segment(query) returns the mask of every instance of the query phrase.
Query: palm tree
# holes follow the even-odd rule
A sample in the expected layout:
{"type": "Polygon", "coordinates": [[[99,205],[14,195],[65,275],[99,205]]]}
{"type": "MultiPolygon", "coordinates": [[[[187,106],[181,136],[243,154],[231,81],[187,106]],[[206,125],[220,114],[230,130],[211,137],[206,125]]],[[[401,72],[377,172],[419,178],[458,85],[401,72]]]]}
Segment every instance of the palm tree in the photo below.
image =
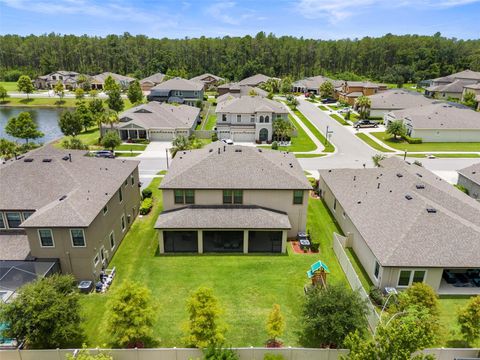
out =
{"type": "Polygon", "coordinates": [[[379,163],[387,157],[383,154],[378,153],[373,156],[372,155],[372,160],[375,166],[375,167],[379,167],[382,165],[379,163]]]}
{"type": "Polygon", "coordinates": [[[170,148],[170,152],[173,158],[174,156],[175,158],[176,153],[180,151],[188,150],[191,148],[191,144],[190,140],[186,137],[182,135],[175,137],[172,142],[172,148],[170,148]]]}
{"type": "Polygon", "coordinates": [[[360,119],[365,119],[369,114],[370,109],[371,105],[371,99],[368,97],[363,95],[359,97],[358,97],[355,102],[355,106],[357,109],[359,113],[360,117],[360,119]]]}
{"type": "Polygon", "coordinates": [[[115,111],[111,109],[106,109],[102,114],[101,119],[101,123],[108,124],[110,125],[112,131],[114,128],[114,124],[118,123],[119,122],[118,113],[115,111]]]}

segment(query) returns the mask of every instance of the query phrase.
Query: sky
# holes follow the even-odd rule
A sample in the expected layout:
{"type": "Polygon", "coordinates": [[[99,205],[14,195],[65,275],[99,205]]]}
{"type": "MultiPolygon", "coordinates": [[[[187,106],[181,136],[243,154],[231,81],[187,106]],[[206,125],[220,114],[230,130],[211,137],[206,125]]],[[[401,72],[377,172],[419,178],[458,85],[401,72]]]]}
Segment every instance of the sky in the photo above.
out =
{"type": "Polygon", "coordinates": [[[307,38],[324,39],[356,38],[381,36],[388,33],[397,34],[421,34],[430,35],[440,32],[444,36],[465,39],[480,39],[480,0],[221,0],[58,0],[54,1],[40,0],[0,0],[0,34],[17,34],[21,35],[50,33],[104,36],[108,34],[121,34],[128,32],[133,35],[141,34],[157,38],[213,37],[254,35],[261,30],[278,36],[287,35],[307,38]]]}

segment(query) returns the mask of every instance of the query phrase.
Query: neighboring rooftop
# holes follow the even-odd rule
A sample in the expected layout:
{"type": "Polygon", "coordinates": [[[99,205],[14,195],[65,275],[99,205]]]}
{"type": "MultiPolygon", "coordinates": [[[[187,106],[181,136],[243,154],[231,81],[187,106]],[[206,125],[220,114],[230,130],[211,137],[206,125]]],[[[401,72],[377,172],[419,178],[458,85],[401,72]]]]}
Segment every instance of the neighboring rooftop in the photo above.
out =
{"type": "Polygon", "coordinates": [[[208,73],[204,73],[204,74],[199,75],[192,78],[189,80],[196,81],[203,81],[208,78],[212,78],[216,81],[220,81],[224,79],[220,77],[213,74],[208,73]]]}
{"type": "Polygon", "coordinates": [[[245,85],[246,86],[238,86],[238,90],[237,91],[229,92],[226,93],[217,97],[217,104],[226,100],[237,98],[243,96],[248,95],[253,91],[259,96],[263,97],[267,97],[268,93],[268,92],[262,89],[257,87],[253,87],[245,85]]]}
{"type": "Polygon", "coordinates": [[[0,260],[25,260],[30,253],[30,248],[27,235],[24,232],[16,230],[12,231],[2,230],[0,233],[0,260]]]}
{"type": "Polygon", "coordinates": [[[242,85],[257,86],[263,83],[265,83],[272,78],[263,74],[257,74],[252,76],[251,76],[244,79],[238,82],[238,85],[242,85]]]}
{"type": "Polygon", "coordinates": [[[472,165],[468,167],[458,170],[458,173],[480,186],[480,162],[477,163],[472,165]]]}
{"type": "Polygon", "coordinates": [[[237,98],[233,98],[227,99],[218,103],[215,111],[222,113],[249,114],[260,112],[283,113],[288,113],[287,109],[280,103],[276,101],[260,96],[253,96],[245,95],[237,98]]]}
{"type": "Polygon", "coordinates": [[[391,89],[386,91],[382,92],[369,96],[371,103],[371,109],[378,109],[393,110],[410,108],[419,106],[419,107],[432,104],[434,100],[427,98],[421,94],[417,92],[410,91],[402,89],[391,89]]]}
{"type": "Polygon", "coordinates": [[[158,84],[164,81],[165,77],[165,74],[160,73],[156,73],[154,74],[149,76],[141,80],[140,79],[140,84],[147,83],[158,84]]]}
{"type": "Polygon", "coordinates": [[[454,103],[434,103],[434,104],[418,107],[410,108],[402,110],[394,110],[388,114],[393,114],[396,119],[407,119],[412,122],[413,128],[418,129],[480,129],[480,113],[473,110],[468,107],[454,103]]]}
{"type": "Polygon", "coordinates": [[[109,72],[106,72],[92,76],[92,82],[103,83],[104,83],[107,77],[110,76],[116,81],[121,82],[131,82],[135,80],[134,78],[114,73],[109,72]]]}
{"type": "Polygon", "coordinates": [[[96,158],[85,156],[86,151],[66,150],[55,149],[49,145],[27,153],[19,160],[10,160],[0,166],[0,210],[27,210],[36,211],[20,225],[24,227],[87,227],[104,207],[108,200],[114,196],[121,185],[135,169],[139,165],[138,161],[96,158]],[[71,162],[68,155],[71,154],[71,162]]]}
{"type": "Polygon", "coordinates": [[[178,77],[170,79],[159,84],[152,88],[152,90],[168,90],[168,91],[172,90],[195,91],[201,91],[203,88],[203,83],[196,81],[189,80],[178,77]]]}
{"type": "Polygon", "coordinates": [[[450,93],[462,93],[465,86],[469,83],[463,80],[453,80],[452,82],[433,86],[426,88],[427,91],[432,91],[450,93]]]}
{"type": "Polygon", "coordinates": [[[191,128],[197,119],[200,112],[199,108],[186,105],[174,105],[154,101],[134,107],[125,111],[119,115],[120,122],[114,125],[117,127],[123,127],[128,124],[135,124],[145,129],[158,128],[191,128]]]}
{"type": "Polygon", "coordinates": [[[319,89],[320,87],[323,83],[328,81],[332,83],[334,87],[338,87],[342,85],[344,81],[340,80],[333,80],[327,77],[320,75],[319,76],[307,77],[303,79],[297,81],[292,84],[293,87],[303,87],[307,89],[319,89]]]}
{"type": "Polygon", "coordinates": [[[433,82],[452,82],[457,79],[480,81],[480,72],[478,72],[470,70],[463,70],[465,71],[458,72],[447,76],[434,79],[433,78],[433,82]]]}
{"type": "Polygon", "coordinates": [[[162,212],[156,221],[155,228],[170,229],[264,229],[290,229],[291,225],[286,213],[258,206],[250,205],[228,205],[230,206],[216,205],[205,206],[199,205],[192,205],[162,212]]]}
{"type": "Polygon", "coordinates": [[[173,161],[167,174],[162,181],[160,188],[167,189],[177,188],[186,189],[304,189],[312,189],[293,153],[290,153],[246,146],[226,145],[220,142],[216,142],[208,145],[202,149],[178,152],[173,161]]]}
{"type": "Polygon", "coordinates": [[[470,267],[475,268],[480,266],[480,204],[434,174],[422,167],[411,165],[394,156],[381,162],[382,167],[371,169],[346,169],[320,170],[320,174],[349,218],[365,240],[368,246],[382,266],[432,267],[461,268],[470,267]]]}

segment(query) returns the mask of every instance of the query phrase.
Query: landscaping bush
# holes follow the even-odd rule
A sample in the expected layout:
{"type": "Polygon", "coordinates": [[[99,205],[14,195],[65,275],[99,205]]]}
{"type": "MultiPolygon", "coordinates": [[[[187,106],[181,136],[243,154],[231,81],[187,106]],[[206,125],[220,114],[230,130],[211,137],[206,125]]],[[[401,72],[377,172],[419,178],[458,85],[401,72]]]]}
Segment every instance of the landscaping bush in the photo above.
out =
{"type": "Polygon", "coordinates": [[[80,139],[76,138],[72,138],[69,140],[67,139],[62,142],[62,147],[66,149],[85,150],[89,149],[88,148],[88,146],[84,144],[83,143],[80,139]]]}
{"type": "Polygon", "coordinates": [[[427,284],[418,282],[413,284],[405,291],[400,294],[398,298],[398,311],[404,311],[410,307],[414,306],[418,307],[422,307],[426,309],[430,314],[434,316],[438,316],[440,311],[438,297],[432,287],[427,284]]]}
{"type": "Polygon", "coordinates": [[[406,141],[410,144],[420,144],[424,141],[420,138],[413,138],[407,135],[403,136],[404,140],[406,141]]]}
{"type": "Polygon", "coordinates": [[[147,215],[151,210],[153,205],[153,201],[152,198],[145,198],[142,202],[139,211],[141,215],[147,215]]]}
{"type": "Polygon", "coordinates": [[[240,358],[239,357],[233,350],[228,348],[224,348],[220,346],[210,345],[212,346],[210,346],[204,350],[204,355],[203,359],[206,360],[237,360],[240,358]]]}
{"type": "Polygon", "coordinates": [[[148,198],[152,198],[152,190],[150,188],[146,188],[142,190],[142,198],[144,199],[148,198]]]}
{"type": "Polygon", "coordinates": [[[216,132],[214,132],[211,137],[212,138],[212,142],[218,141],[218,136],[216,132]]]}
{"type": "Polygon", "coordinates": [[[271,145],[271,149],[274,150],[278,150],[278,145],[277,141],[274,141],[271,145]]]}
{"type": "Polygon", "coordinates": [[[314,242],[312,242],[311,245],[311,250],[314,252],[318,252],[320,248],[320,243],[314,242]]]}
{"type": "Polygon", "coordinates": [[[373,303],[379,306],[383,306],[385,298],[384,297],[381,290],[377,287],[372,287],[370,290],[369,296],[373,303]]]}

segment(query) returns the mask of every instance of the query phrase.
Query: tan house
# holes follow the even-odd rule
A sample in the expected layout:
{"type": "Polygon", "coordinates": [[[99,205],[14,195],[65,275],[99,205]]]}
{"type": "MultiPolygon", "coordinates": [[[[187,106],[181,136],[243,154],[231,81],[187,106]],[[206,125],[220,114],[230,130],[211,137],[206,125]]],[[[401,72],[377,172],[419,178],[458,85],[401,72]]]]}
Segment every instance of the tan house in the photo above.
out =
{"type": "Polygon", "coordinates": [[[192,78],[189,80],[200,82],[204,84],[204,89],[206,92],[209,88],[214,87],[220,82],[224,80],[224,79],[218,76],[208,73],[206,73],[192,78]]]}
{"type": "Polygon", "coordinates": [[[312,93],[316,95],[320,93],[319,89],[322,84],[326,82],[331,82],[334,87],[335,88],[343,86],[343,81],[339,80],[334,80],[324,76],[320,75],[318,76],[308,77],[297,81],[292,84],[292,91],[300,93],[312,93]]]}
{"type": "Polygon", "coordinates": [[[435,100],[427,97],[419,93],[403,89],[390,89],[388,90],[379,92],[379,93],[369,96],[371,102],[370,111],[370,117],[382,117],[390,111],[408,109],[406,108],[421,107],[435,103],[435,100]]]}
{"type": "Polygon", "coordinates": [[[475,84],[464,85],[462,96],[462,101],[464,101],[464,97],[467,92],[471,92],[475,94],[475,98],[477,103],[477,111],[480,111],[480,80],[479,83],[475,84]]]}
{"type": "Polygon", "coordinates": [[[158,218],[155,227],[159,233],[159,253],[191,252],[212,252],[245,253],[260,252],[285,253],[287,238],[294,238],[298,232],[305,232],[309,192],[311,187],[294,155],[289,153],[235,145],[226,145],[220,142],[215,142],[202,149],[179,152],[173,160],[169,171],[161,183],[164,210],[158,218]]]}
{"type": "Polygon", "coordinates": [[[321,170],[319,184],[322,197],[347,237],[344,246],[352,248],[371,281],[379,288],[394,287],[401,290],[416,282],[423,282],[431,286],[440,294],[480,294],[480,204],[434,174],[420,166],[408,163],[394,156],[383,161],[380,168],[364,169],[343,169],[321,170]]]}
{"type": "Polygon", "coordinates": [[[271,79],[275,79],[280,80],[277,78],[275,78],[267,76],[263,74],[258,74],[251,76],[244,79],[238,82],[238,85],[242,86],[246,85],[254,87],[256,87],[266,83],[267,81],[271,79]]]}
{"type": "Polygon", "coordinates": [[[218,103],[215,110],[217,117],[217,133],[219,139],[232,139],[233,141],[254,142],[262,143],[264,142],[271,143],[273,136],[273,122],[278,119],[288,120],[288,112],[282,103],[259,96],[251,96],[247,95],[236,98],[230,98],[218,103]]]}
{"type": "Polygon", "coordinates": [[[460,72],[452,74],[451,75],[434,79],[431,81],[431,85],[425,89],[425,95],[436,98],[441,99],[447,99],[451,98],[456,99],[462,99],[463,92],[466,86],[480,83],[480,72],[477,72],[469,70],[465,70],[460,72]]]}
{"type": "Polygon", "coordinates": [[[160,73],[156,73],[141,80],[140,81],[140,85],[143,92],[148,92],[155,86],[159,84],[165,80],[165,74],[160,73]]]}
{"type": "Polygon", "coordinates": [[[86,152],[71,150],[67,151],[55,149],[51,147],[43,147],[15,160],[10,160],[0,166],[0,242],[3,251],[26,258],[58,260],[63,273],[71,273],[79,280],[92,280],[97,279],[102,267],[106,267],[123,239],[138,213],[140,199],[138,169],[138,161],[96,158],[86,156],[86,152]]]}
{"type": "MultiPolygon", "coordinates": [[[[195,129],[197,123],[201,121],[200,116],[200,109],[196,107],[185,105],[175,105],[153,101],[129,109],[123,112],[119,116],[119,122],[113,125],[113,128],[118,131],[119,135],[122,140],[140,140],[144,139],[152,141],[172,141],[175,137],[180,136],[189,137],[195,129]]],[[[102,124],[102,134],[111,130],[111,125],[102,124]]]]}
{"type": "Polygon", "coordinates": [[[134,78],[118,74],[109,72],[103,72],[105,73],[98,74],[91,77],[90,81],[92,89],[97,90],[103,90],[105,82],[106,79],[110,76],[114,79],[117,84],[122,88],[126,88],[135,80],[134,78]]]}
{"type": "Polygon", "coordinates": [[[357,98],[361,96],[368,96],[376,94],[382,91],[387,90],[387,85],[383,84],[373,83],[369,82],[349,81],[345,81],[342,86],[335,88],[335,97],[340,101],[347,103],[352,106],[354,105],[357,98]]]}
{"type": "Polygon", "coordinates": [[[57,71],[46,75],[37,77],[34,82],[35,89],[52,89],[59,81],[63,84],[65,89],[72,90],[77,87],[77,81],[80,74],[76,72],[72,71],[57,71]]]}
{"type": "Polygon", "coordinates": [[[457,184],[462,186],[468,191],[468,195],[474,199],[480,202],[480,162],[472,165],[468,167],[458,170],[458,175],[459,175],[457,184]]]}
{"type": "Polygon", "coordinates": [[[254,92],[258,95],[264,97],[268,96],[268,92],[260,88],[247,85],[239,85],[239,83],[227,83],[218,86],[217,89],[219,95],[217,98],[217,102],[220,102],[229,97],[239,97],[244,95],[248,95],[254,92]]]}

